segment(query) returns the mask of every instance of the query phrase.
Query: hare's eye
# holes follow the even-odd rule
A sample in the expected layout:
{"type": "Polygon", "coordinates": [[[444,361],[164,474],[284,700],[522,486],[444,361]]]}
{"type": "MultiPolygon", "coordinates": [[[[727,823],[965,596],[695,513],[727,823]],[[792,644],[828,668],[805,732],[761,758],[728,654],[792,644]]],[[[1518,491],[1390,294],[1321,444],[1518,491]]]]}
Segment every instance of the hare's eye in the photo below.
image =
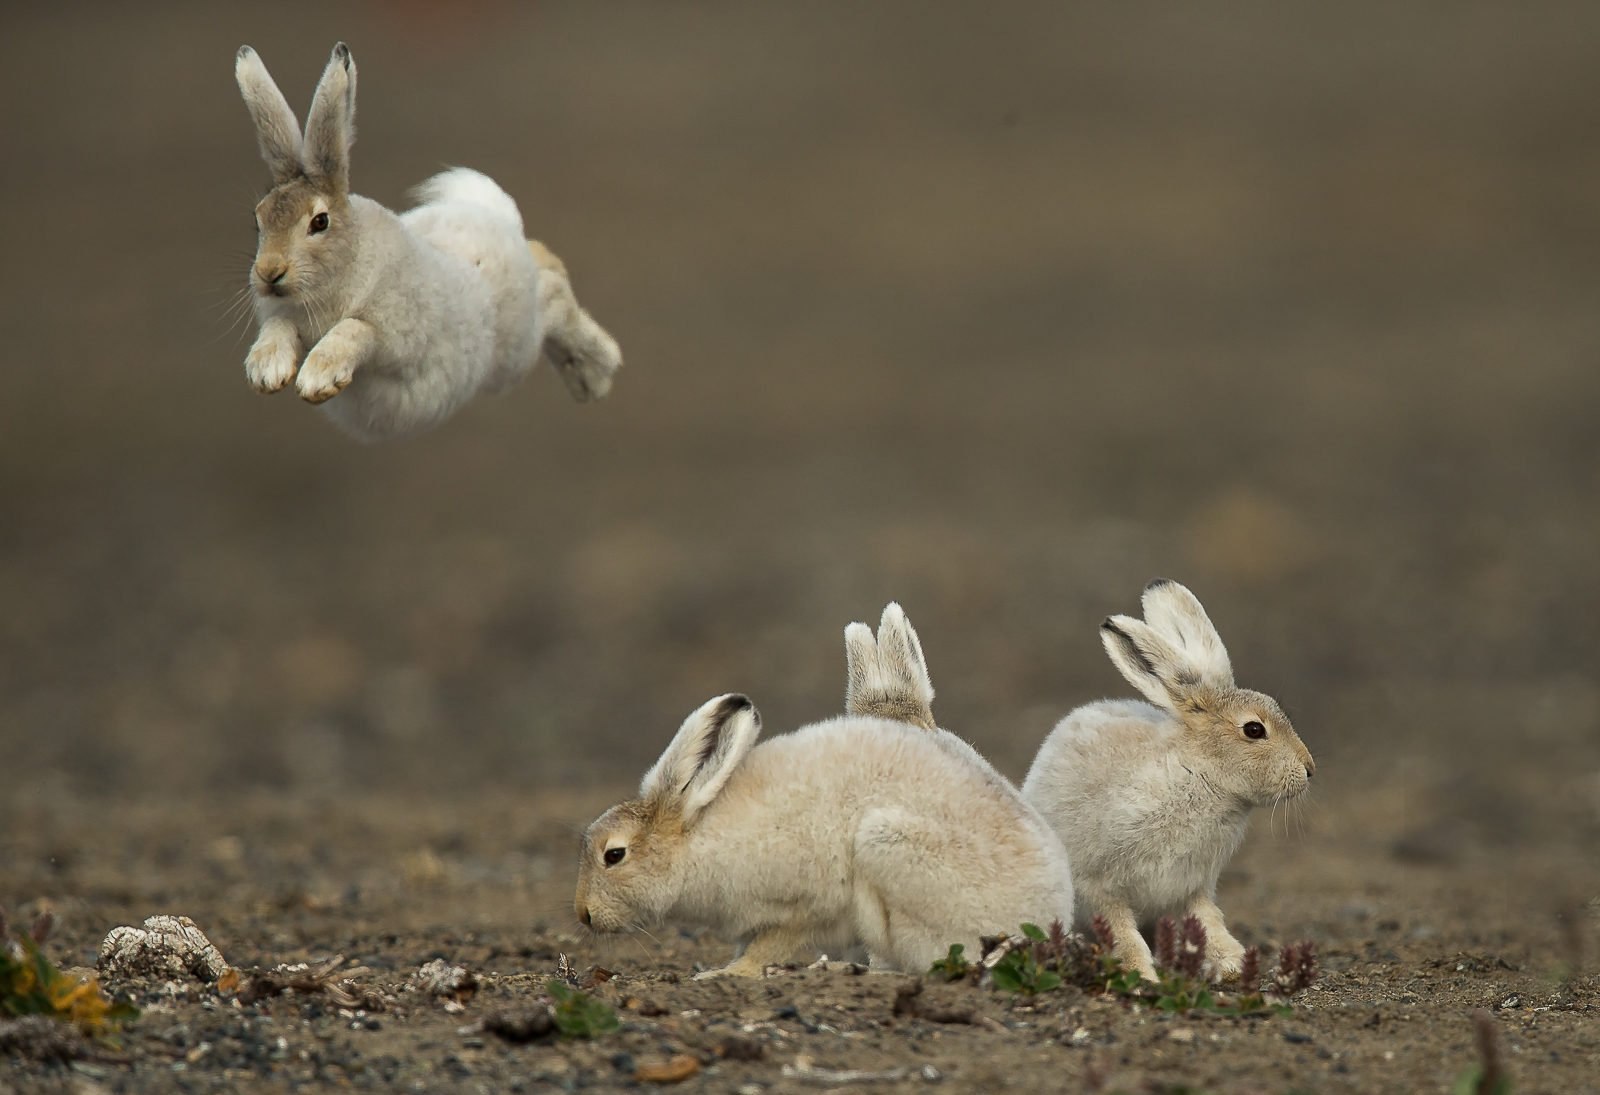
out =
{"type": "Polygon", "coordinates": [[[604,852],[603,857],[604,862],[607,867],[614,866],[622,862],[626,855],[626,848],[622,847],[618,847],[608,849],[604,852]]]}
{"type": "Polygon", "coordinates": [[[1267,731],[1264,725],[1258,721],[1252,720],[1246,722],[1242,728],[1244,733],[1248,738],[1256,740],[1264,739],[1267,735],[1267,731]]]}
{"type": "Polygon", "coordinates": [[[310,234],[316,234],[325,231],[329,226],[329,218],[327,212],[320,212],[311,217],[309,229],[310,234]]]}

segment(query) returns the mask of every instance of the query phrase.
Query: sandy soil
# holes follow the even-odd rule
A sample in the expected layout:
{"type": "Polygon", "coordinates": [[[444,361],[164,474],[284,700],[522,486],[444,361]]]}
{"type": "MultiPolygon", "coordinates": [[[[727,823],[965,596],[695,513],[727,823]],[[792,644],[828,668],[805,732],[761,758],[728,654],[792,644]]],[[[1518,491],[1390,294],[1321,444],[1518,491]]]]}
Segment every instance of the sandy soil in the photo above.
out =
{"type": "Polygon", "coordinates": [[[0,16],[0,86],[13,104],[0,196],[6,393],[0,399],[0,898],[16,917],[53,906],[61,959],[88,966],[105,931],[161,911],[191,915],[237,966],[347,956],[395,1006],[352,1017],[313,997],[233,1007],[208,990],[129,985],[150,1004],[123,1044],[128,1063],[0,1063],[0,1088],[225,1091],[305,1082],[427,1091],[625,1087],[639,1062],[686,1052],[705,1065],[686,1090],[815,1090],[785,1065],[910,1071],[862,1089],[1041,1090],[1103,1075],[1107,1090],[1444,1091],[1474,1060],[1469,1012],[1492,1008],[1518,1092],[1600,1088],[1600,696],[1597,250],[1600,228],[1600,10],[1590,5],[1234,5],[1226,15],[1127,6],[1095,14],[1045,2],[972,8],[909,2],[863,6],[654,6],[366,5],[294,19],[198,6],[56,6],[0,16]],[[945,1026],[891,1015],[898,976],[801,970],[756,983],[693,983],[689,973],[727,959],[729,941],[677,934],[607,942],[582,935],[570,911],[576,831],[635,782],[688,711],[719,691],[750,692],[772,734],[837,711],[842,691],[841,627],[900,599],[925,640],[943,721],[1019,778],[1050,725],[1076,703],[1124,691],[1094,632],[1160,573],[1199,591],[1228,640],[1240,681],[1282,698],[1319,763],[1315,794],[1293,815],[1261,816],[1218,896],[1246,943],[1316,939],[1328,972],[1290,1020],[1158,1019],[1069,992],[1037,1004],[948,985],[990,1023],[945,1026]],[[502,181],[624,347],[628,364],[610,401],[578,408],[546,373],[404,445],[357,447],[293,398],[249,393],[228,308],[254,244],[246,216],[263,174],[229,71],[239,42],[256,45],[300,109],[335,37],[350,41],[362,68],[356,188],[391,203],[439,163],[470,163],[502,181]],[[601,991],[625,1006],[623,1030],[593,1043],[516,1046],[459,1029],[536,993],[561,956],[618,973],[601,991]],[[395,990],[434,956],[470,966],[485,983],[460,1014],[395,990]]]}

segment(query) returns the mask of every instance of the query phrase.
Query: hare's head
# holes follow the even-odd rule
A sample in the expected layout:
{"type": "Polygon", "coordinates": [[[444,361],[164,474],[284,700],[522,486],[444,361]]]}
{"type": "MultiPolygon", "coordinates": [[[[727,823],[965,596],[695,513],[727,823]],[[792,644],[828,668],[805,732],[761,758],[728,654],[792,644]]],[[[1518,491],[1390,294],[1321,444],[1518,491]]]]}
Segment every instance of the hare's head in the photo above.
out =
{"type": "Polygon", "coordinates": [[[251,288],[262,297],[301,297],[313,299],[337,274],[352,252],[354,226],[350,220],[349,164],[354,135],[356,67],[348,47],[338,43],[318,84],[302,139],[298,121],[253,48],[241,46],[236,58],[236,79],[256,128],[261,155],[271,172],[273,186],[254,208],[259,243],[250,276],[251,288]]]}
{"type": "Polygon", "coordinates": [[[1181,720],[1189,752],[1209,760],[1207,776],[1224,792],[1259,806],[1303,793],[1316,768],[1312,757],[1278,703],[1267,695],[1236,686],[1226,648],[1198,599],[1180,583],[1159,578],[1146,587],[1142,600],[1145,620],[1113,615],[1102,624],[1101,637],[1108,655],[1126,679],[1151,701],[1181,720]]]}
{"type": "Polygon", "coordinates": [[[644,775],[637,798],[612,807],[590,825],[583,836],[574,908],[580,920],[597,931],[610,932],[646,927],[661,920],[680,896],[689,836],[760,735],[760,716],[749,698],[734,693],[713,699],[691,714],[655,765],[644,775]]]}

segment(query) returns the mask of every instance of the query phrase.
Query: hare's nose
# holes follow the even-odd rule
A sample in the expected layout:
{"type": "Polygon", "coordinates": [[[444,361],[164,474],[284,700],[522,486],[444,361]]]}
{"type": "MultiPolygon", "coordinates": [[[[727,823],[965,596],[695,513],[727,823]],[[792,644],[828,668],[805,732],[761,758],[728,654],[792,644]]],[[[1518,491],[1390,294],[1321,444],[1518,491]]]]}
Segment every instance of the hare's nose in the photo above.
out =
{"type": "Polygon", "coordinates": [[[591,914],[587,906],[579,907],[578,914],[580,920],[585,927],[592,927],[592,921],[591,914]]]}
{"type": "Polygon", "coordinates": [[[281,283],[288,271],[287,263],[276,263],[274,264],[257,264],[256,273],[259,279],[264,283],[275,286],[281,283]]]}
{"type": "Polygon", "coordinates": [[[1304,766],[1307,779],[1311,779],[1314,775],[1316,767],[1314,761],[1308,758],[1306,761],[1304,766]]]}

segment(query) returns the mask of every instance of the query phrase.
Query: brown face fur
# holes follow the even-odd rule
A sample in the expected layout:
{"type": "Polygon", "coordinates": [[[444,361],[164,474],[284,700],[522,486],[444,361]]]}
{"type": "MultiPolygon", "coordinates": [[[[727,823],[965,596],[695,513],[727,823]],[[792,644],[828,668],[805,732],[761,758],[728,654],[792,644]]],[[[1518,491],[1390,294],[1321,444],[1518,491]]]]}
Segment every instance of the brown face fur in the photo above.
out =
{"type": "Polygon", "coordinates": [[[1179,702],[1179,711],[1192,741],[1209,757],[1215,760],[1223,787],[1259,806],[1303,794],[1315,770],[1315,762],[1279,705],[1269,696],[1245,688],[1195,688],[1179,702]],[[1252,737],[1251,723],[1258,724],[1264,736],[1252,737]]]}
{"type": "Polygon", "coordinates": [[[258,246],[250,277],[251,287],[258,295],[284,297],[315,296],[321,286],[331,281],[336,258],[342,254],[342,241],[350,230],[348,198],[331,192],[300,176],[274,187],[258,203],[254,211],[258,230],[258,246]],[[326,215],[327,227],[313,232],[314,221],[320,215],[326,215]]]}
{"type": "Polygon", "coordinates": [[[614,806],[589,826],[582,840],[574,909],[581,922],[599,932],[617,932],[658,922],[672,902],[673,888],[670,881],[681,844],[681,824],[645,800],[634,800],[614,806]],[[605,855],[623,852],[615,863],[607,864],[605,855]]]}

